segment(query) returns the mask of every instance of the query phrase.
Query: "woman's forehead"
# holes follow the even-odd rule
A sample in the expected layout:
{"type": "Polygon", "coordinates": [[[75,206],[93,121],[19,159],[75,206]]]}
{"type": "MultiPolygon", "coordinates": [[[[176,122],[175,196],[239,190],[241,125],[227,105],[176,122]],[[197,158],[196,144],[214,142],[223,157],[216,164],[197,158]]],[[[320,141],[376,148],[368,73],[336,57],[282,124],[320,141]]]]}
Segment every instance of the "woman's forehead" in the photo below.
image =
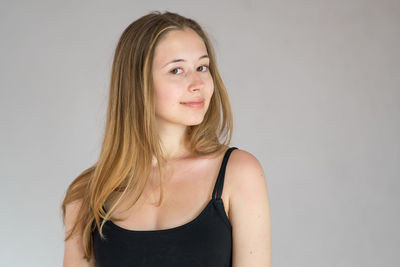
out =
{"type": "Polygon", "coordinates": [[[174,30],[170,32],[159,41],[155,49],[154,63],[161,67],[165,67],[165,65],[173,61],[177,62],[180,61],[197,61],[201,59],[207,55],[207,50],[203,40],[196,32],[190,29],[185,31],[179,30],[174,30]]]}

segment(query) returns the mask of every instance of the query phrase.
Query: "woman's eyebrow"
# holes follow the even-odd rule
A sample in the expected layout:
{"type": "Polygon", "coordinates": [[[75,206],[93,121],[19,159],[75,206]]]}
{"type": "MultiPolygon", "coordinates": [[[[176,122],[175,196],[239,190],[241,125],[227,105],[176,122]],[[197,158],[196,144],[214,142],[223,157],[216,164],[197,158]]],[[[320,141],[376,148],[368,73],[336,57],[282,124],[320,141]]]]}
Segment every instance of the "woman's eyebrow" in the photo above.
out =
{"type": "MultiPolygon", "coordinates": [[[[175,59],[171,61],[170,61],[163,66],[162,68],[163,68],[172,63],[180,62],[184,61],[183,62],[187,61],[184,59],[175,59]]],[[[203,58],[209,58],[209,57],[208,55],[204,55],[200,57],[199,56],[199,60],[203,58]]]]}

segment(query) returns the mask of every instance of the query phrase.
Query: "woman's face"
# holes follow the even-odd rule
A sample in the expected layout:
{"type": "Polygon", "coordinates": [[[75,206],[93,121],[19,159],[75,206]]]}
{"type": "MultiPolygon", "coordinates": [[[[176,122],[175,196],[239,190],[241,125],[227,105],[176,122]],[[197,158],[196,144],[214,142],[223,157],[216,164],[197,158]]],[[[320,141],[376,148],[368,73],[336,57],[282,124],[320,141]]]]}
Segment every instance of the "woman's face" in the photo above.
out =
{"type": "Polygon", "coordinates": [[[157,120],[162,123],[170,123],[183,125],[187,126],[200,124],[203,120],[205,114],[208,108],[214,89],[213,80],[208,68],[209,64],[209,60],[204,42],[196,32],[191,29],[174,30],[166,34],[159,42],[155,49],[152,70],[156,102],[156,111],[157,120]],[[185,105],[184,102],[198,102],[204,99],[204,106],[194,105],[185,105]]]}

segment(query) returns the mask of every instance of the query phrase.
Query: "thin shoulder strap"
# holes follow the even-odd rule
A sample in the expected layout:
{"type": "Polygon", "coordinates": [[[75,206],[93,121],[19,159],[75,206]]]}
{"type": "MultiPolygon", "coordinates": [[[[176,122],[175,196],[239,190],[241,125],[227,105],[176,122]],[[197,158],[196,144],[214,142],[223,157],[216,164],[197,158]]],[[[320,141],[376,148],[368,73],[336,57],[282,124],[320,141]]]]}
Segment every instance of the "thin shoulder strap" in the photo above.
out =
{"type": "Polygon", "coordinates": [[[237,147],[230,147],[225,153],[223,160],[221,164],[217,179],[213,190],[212,197],[215,199],[220,199],[222,194],[223,187],[227,162],[231,153],[234,149],[237,149],[237,147]]]}

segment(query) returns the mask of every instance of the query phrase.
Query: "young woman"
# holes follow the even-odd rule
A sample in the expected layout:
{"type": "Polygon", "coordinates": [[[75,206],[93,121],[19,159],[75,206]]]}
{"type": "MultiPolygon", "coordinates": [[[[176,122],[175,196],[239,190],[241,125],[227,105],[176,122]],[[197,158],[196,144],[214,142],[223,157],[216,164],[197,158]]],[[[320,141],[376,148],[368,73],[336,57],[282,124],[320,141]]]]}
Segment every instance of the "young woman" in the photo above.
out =
{"type": "Polygon", "coordinates": [[[162,13],[155,11],[138,19],[125,29],[116,47],[112,68],[107,118],[103,144],[98,161],[78,176],[69,187],[62,205],[62,214],[66,232],[63,267],[76,266],[173,266],[258,267],[271,265],[270,209],[265,178],[260,162],[250,153],[229,145],[232,135],[233,120],[227,92],[217,69],[214,51],[206,34],[194,20],[169,12],[162,13]]]}

